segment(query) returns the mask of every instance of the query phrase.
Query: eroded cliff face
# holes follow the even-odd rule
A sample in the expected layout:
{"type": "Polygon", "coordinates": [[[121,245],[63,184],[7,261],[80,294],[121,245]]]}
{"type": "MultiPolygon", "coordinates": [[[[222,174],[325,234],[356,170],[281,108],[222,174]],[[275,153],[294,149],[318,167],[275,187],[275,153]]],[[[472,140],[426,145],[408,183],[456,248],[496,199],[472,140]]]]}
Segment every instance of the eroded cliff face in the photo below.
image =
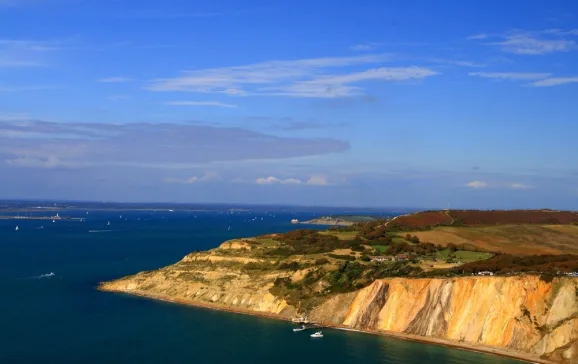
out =
{"type": "MultiPolygon", "coordinates": [[[[358,292],[351,302],[348,313],[343,320],[343,324],[359,329],[381,330],[454,340],[460,342],[506,347],[514,350],[531,353],[544,358],[573,363],[578,362],[578,284],[574,278],[557,278],[547,283],[538,277],[528,276],[524,277],[468,277],[448,279],[406,279],[400,278],[379,280],[358,292]]],[[[315,310],[327,311],[328,301],[315,310]]]]}
{"type": "MultiPolygon", "coordinates": [[[[565,363],[578,363],[578,280],[571,278],[557,278],[548,283],[536,276],[520,277],[470,277],[439,279],[420,279],[398,278],[377,280],[364,289],[344,294],[320,293],[312,309],[306,312],[311,320],[320,323],[348,326],[357,329],[395,332],[450,340],[463,343],[504,347],[565,363]]],[[[273,264],[254,252],[252,245],[224,243],[219,249],[203,253],[193,253],[174,265],[101,284],[100,289],[142,295],[150,297],[231,310],[239,310],[290,318],[298,314],[297,309],[270,292],[274,279],[287,277],[296,282],[304,276],[308,270],[293,272],[278,270],[246,270],[247,265],[273,264]]]]}
{"type": "Polygon", "coordinates": [[[293,317],[297,311],[285,301],[272,295],[269,290],[273,285],[274,280],[284,273],[271,271],[266,274],[248,274],[240,268],[249,263],[259,264],[265,260],[248,257],[244,257],[240,254],[223,254],[228,250],[249,249],[241,243],[224,243],[219,249],[208,252],[190,254],[176,264],[154,271],[142,272],[135,275],[108,282],[100,283],[99,290],[122,292],[154,298],[201,305],[213,305],[217,308],[252,311],[267,314],[272,314],[288,318],[293,317]]]}

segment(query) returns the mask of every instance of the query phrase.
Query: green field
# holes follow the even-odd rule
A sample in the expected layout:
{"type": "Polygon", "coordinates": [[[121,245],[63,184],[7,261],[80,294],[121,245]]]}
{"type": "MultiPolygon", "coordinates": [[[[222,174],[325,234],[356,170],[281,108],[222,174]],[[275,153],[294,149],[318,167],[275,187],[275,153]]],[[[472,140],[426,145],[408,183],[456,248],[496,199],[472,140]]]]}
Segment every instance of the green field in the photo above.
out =
{"type": "Polygon", "coordinates": [[[335,231],[327,230],[329,231],[325,231],[319,232],[322,234],[335,236],[341,240],[352,240],[357,236],[358,232],[356,231],[335,231]]]}

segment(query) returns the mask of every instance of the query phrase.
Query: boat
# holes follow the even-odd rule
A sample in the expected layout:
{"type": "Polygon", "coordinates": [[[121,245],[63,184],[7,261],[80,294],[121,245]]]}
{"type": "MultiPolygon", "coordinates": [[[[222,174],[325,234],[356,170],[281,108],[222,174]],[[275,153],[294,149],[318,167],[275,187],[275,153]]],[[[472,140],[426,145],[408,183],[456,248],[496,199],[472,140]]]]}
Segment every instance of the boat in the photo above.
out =
{"type": "Polygon", "coordinates": [[[108,221],[107,224],[107,226],[110,226],[110,221],[108,221]]]}
{"type": "Polygon", "coordinates": [[[291,222],[293,224],[298,224],[299,222],[299,220],[297,219],[292,219],[291,222]]]}
{"type": "Polygon", "coordinates": [[[19,226],[16,226],[15,229],[15,231],[18,231],[19,230],[19,226]]]}
{"type": "Polygon", "coordinates": [[[316,333],[309,335],[313,338],[322,338],[323,336],[322,331],[317,331],[316,333]]]}
{"type": "Polygon", "coordinates": [[[308,328],[304,325],[300,326],[302,327],[297,328],[293,328],[293,331],[296,332],[303,331],[307,329],[308,328]]]}

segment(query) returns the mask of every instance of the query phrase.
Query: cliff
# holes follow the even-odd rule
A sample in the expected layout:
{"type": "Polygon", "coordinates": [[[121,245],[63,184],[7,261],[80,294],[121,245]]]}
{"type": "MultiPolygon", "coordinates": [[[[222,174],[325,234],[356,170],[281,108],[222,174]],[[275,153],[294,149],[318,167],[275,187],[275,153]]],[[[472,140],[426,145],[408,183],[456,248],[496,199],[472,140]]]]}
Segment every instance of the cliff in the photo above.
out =
{"type": "MultiPolygon", "coordinates": [[[[379,279],[363,289],[348,293],[323,295],[314,300],[307,311],[311,320],[321,324],[338,325],[360,330],[410,334],[426,338],[446,339],[458,343],[508,348],[513,353],[527,353],[540,358],[567,363],[578,363],[578,280],[571,278],[555,278],[548,283],[536,276],[518,277],[489,277],[431,278],[416,279],[404,278],[379,279]]],[[[286,273],[280,270],[252,275],[240,269],[244,264],[255,263],[239,257],[223,257],[212,252],[191,254],[177,264],[155,271],[147,272],[101,284],[100,289],[121,292],[221,309],[267,315],[286,319],[296,316],[298,308],[270,292],[275,280],[281,276],[298,282],[307,272],[286,273]]],[[[229,244],[228,249],[242,249],[242,245],[229,244]]]]}
{"type": "MultiPolygon", "coordinates": [[[[447,339],[458,342],[503,347],[562,362],[578,362],[578,281],[571,278],[557,278],[548,283],[535,276],[521,277],[466,277],[450,279],[410,279],[400,278],[379,280],[358,292],[352,300],[346,315],[339,317],[344,325],[363,330],[380,330],[447,339]]],[[[327,320],[327,302],[314,310],[312,317],[321,320],[327,320]]]]}

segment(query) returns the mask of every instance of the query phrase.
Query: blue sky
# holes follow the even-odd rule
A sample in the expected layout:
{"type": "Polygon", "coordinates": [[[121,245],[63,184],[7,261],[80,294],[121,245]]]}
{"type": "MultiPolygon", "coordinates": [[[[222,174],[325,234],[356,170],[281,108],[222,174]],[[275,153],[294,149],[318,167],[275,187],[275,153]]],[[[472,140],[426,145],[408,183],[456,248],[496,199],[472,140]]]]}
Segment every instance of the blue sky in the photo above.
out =
{"type": "Polygon", "coordinates": [[[337,1],[248,1],[0,0],[0,198],[54,198],[129,201],[237,202],[321,205],[504,208],[578,208],[578,3],[571,1],[337,1]]]}

